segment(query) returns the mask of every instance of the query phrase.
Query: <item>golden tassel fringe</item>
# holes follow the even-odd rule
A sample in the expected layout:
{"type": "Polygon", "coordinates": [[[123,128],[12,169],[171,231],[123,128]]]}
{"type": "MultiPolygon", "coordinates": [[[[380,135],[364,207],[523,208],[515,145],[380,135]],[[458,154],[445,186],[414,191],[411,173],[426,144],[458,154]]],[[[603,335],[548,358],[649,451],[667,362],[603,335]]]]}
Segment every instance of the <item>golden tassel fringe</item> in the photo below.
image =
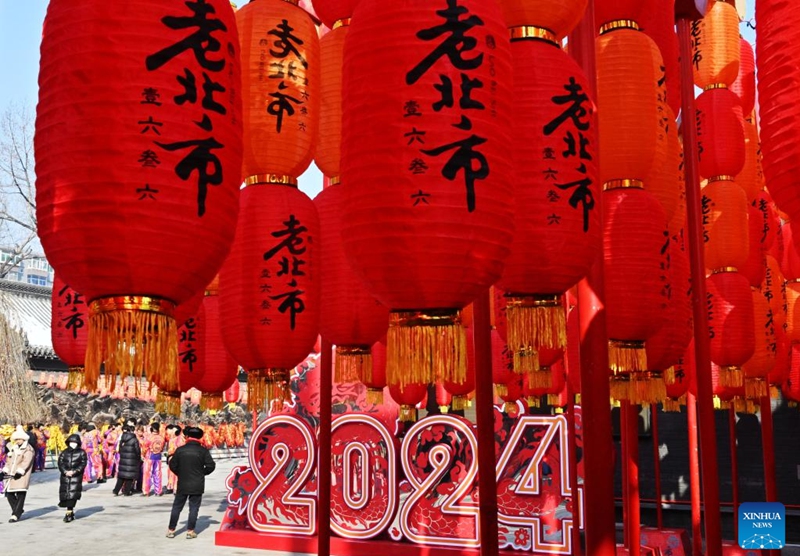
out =
{"type": "Polygon", "coordinates": [[[500,383],[495,383],[494,386],[495,396],[497,397],[501,397],[501,398],[508,395],[508,390],[507,385],[500,383]]]}
{"type": "Polygon", "coordinates": [[[96,391],[101,364],[105,363],[105,372],[109,380],[109,391],[114,389],[117,375],[123,379],[129,376],[137,378],[146,375],[152,381],[157,382],[168,391],[178,391],[178,349],[176,324],[174,319],[175,303],[160,299],[138,296],[123,296],[98,299],[91,302],[89,308],[89,330],[86,357],[85,388],[96,391]]]}
{"type": "Polygon", "coordinates": [[[533,396],[528,396],[525,400],[526,403],[529,408],[540,408],[541,406],[541,400],[539,397],[533,396]]]}
{"type": "Polygon", "coordinates": [[[744,375],[740,367],[734,366],[726,366],[720,368],[719,375],[719,382],[720,386],[728,388],[738,388],[744,385],[744,375]]]}
{"type": "Polygon", "coordinates": [[[533,389],[549,389],[552,385],[552,377],[549,366],[535,371],[531,371],[526,374],[528,388],[533,389]]]}
{"type": "Polygon", "coordinates": [[[677,399],[667,398],[662,401],[662,410],[665,412],[680,412],[682,406],[685,406],[686,402],[686,394],[677,399]]]}
{"type": "Polygon", "coordinates": [[[745,377],[745,394],[747,399],[759,399],[762,397],[767,395],[768,391],[768,386],[766,380],[763,378],[751,378],[745,377]]]}
{"type": "Polygon", "coordinates": [[[574,404],[577,405],[581,405],[581,395],[580,393],[576,393],[574,397],[574,404]]]}
{"type": "Polygon", "coordinates": [[[524,348],[513,352],[513,371],[520,374],[530,373],[540,370],[539,363],[538,352],[535,351],[529,348],[524,348]]]}
{"type": "Polygon", "coordinates": [[[248,411],[268,411],[276,407],[282,407],[283,403],[291,399],[291,393],[289,385],[290,373],[288,369],[273,369],[256,369],[248,371],[248,411]]]}
{"type": "Polygon", "coordinates": [[[181,396],[180,392],[170,392],[159,390],[156,395],[155,410],[158,413],[164,413],[171,416],[180,417],[181,413],[181,396]]]}
{"type": "Polygon", "coordinates": [[[424,312],[391,312],[387,339],[387,374],[388,384],[402,386],[414,383],[433,383],[440,380],[462,385],[466,379],[467,358],[466,351],[466,333],[461,321],[460,312],[455,310],[429,310],[424,312]]]}
{"type": "Polygon", "coordinates": [[[216,411],[221,410],[224,404],[223,398],[222,394],[203,393],[200,402],[199,406],[201,411],[216,411]]]}
{"type": "Polygon", "coordinates": [[[439,405],[438,408],[440,413],[443,414],[448,414],[450,410],[450,406],[446,405],[439,405]]]}
{"type": "Polygon", "coordinates": [[[626,400],[635,404],[646,404],[657,403],[663,400],[667,397],[666,388],[662,377],[656,373],[633,373],[628,375],[620,375],[611,378],[610,389],[612,398],[618,400],[626,400]]]}
{"type": "Polygon", "coordinates": [[[644,342],[632,341],[628,341],[610,340],[608,350],[610,367],[615,375],[643,372],[647,372],[647,360],[645,346],[644,342]]]}
{"type": "Polygon", "coordinates": [[[85,370],[83,366],[68,367],[68,379],[66,389],[68,391],[74,391],[78,392],[83,389],[85,382],[85,370]]]}
{"type": "Polygon", "coordinates": [[[781,397],[781,393],[780,389],[776,386],[769,386],[770,394],[771,399],[780,399],[781,397]]]}
{"type": "Polygon", "coordinates": [[[728,410],[730,406],[730,403],[721,399],[717,396],[714,396],[713,399],[714,404],[714,408],[718,410],[728,410]]]}
{"type": "Polygon", "coordinates": [[[504,402],[503,405],[503,411],[505,414],[516,413],[518,412],[518,406],[516,402],[504,402]]]}
{"type": "Polygon", "coordinates": [[[472,400],[466,395],[454,395],[451,400],[450,408],[455,411],[463,411],[472,406],[472,400]]]}
{"type": "Polygon", "coordinates": [[[400,406],[399,420],[403,422],[416,422],[417,418],[415,406],[404,405],[400,406]]]}
{"type": "Polygon", "coordinates": [[[547,397],[547,404],[553,407],[560,407],[561,405],[561,399],[560,395],[556,394],[548,394],[547,397]]]}
{"type": "Polygon", "coordinates": [[[674,367],[670,367],[662,372],[665,385],[672,385],[676,383],[675,371],[674,367]]]}
{"type": "Polygon", "coordinates": [[[371,351],[369,346],[337,346],[336,351],[334,383],[341,384],[353,383],[361,381],[371,381],[372,375],[372,360],[371,351]]]}
{"type": "Polygon", "coordinates": [[[794,401],[789,401],[788,403],[788,407],[791,408],[796,408],[798,407],[798,403],[794,401]]]}
{"type": "Polygon", "coordinates": [[[511,294],[506,294],[508,300],[506,305],[508,343],[515,350],[537,349],[541,347],[552,349],[564,349],[567,345],[566,322],[566,313],[561,301],[561,295],[529,296],[522,296],[511,294]]]}
{"type": "Polygon", "coordinates": [[[366,394],[366,399],[368,404],[374,405],[378,406],[383,405],[384,400],[383,397],[383,389],[368,388],[366,394]]]}

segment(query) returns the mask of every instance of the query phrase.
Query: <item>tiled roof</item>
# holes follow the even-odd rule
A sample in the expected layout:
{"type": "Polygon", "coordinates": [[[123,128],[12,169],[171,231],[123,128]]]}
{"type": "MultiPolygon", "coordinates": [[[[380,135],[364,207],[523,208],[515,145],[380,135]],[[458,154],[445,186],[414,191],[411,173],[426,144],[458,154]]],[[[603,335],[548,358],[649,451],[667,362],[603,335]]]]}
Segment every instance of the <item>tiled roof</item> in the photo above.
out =
{"type": "Polygon", "coordinates": [[[34,357],[57,358],[53,350],[51,336],[51,289],[47,287],[37,286],[4,280],[0,280],[0,308],[13,327],[21,331],[26,342],[28,355],[34,357]]]}

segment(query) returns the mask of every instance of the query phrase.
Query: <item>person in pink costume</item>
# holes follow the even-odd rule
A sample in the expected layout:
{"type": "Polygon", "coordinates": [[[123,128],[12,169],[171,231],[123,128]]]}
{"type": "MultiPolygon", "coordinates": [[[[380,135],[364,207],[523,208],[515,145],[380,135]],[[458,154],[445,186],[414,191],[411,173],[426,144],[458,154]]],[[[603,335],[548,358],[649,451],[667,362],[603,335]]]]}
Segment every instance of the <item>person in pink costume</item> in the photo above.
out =
{"type": "Polygon", "coordinates": [[[150,426],[148,435],[146,433],[143,448],[143,477],[142,484],[143,496],[158,495],[162,495],[162,471],[161,466],[162,454],[164,450],[164,440],[160,432],[160,423],[154,422],[150,426]]]}
{"type": "Polygon", "coordinates": [[[98,480],[104,481],[102,474],[102,449],[100,440],[96,426],[92,422],[84,426],[84,430],[81,434],[82,446],[87,455],[87,465],[83,473],[84,482],[88,483],[92,483],[98,480]]]}
{"type": "MultiPolygon", "coordinates": [[[[182,430],[180,426],[173,424],[166,427],[167,437],[167,446],[168,458],[172,456],[179,447],[185,445],[185,438],[182,434],[182,430]]],[[[166,489],[165,493],[172,495],[177,487],[177,475],[168,469],[168,475],[166,489]]]]}

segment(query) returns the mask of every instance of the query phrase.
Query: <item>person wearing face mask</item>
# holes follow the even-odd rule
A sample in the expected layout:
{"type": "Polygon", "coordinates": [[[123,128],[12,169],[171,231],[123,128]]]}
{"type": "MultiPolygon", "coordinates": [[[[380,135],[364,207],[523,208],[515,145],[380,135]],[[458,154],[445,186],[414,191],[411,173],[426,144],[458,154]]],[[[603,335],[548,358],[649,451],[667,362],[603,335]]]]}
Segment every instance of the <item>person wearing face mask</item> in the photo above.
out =
{"type": "Polygon", "coordinates": [[[67,440],[67,448],[59,454],[58,467],[60,474],[59,507],[66,508],[66,514],[62,521],[69,523],[75,519],[74,508],[82,493],[83,475],[88,462],[87,452],[81,446],[81,438],[79,434],[71,434],[67,440]]]}
{"type": "Polygon", "coordinates": [[[9,523],[17,522],[24,512],[24,505],[29,485],[35,457],[35,449],[29,445],[29,435],[19,424],[10,439],[11,443],[5,465],[2,470],[5,477],[10,478],[6,488],[6,496],[11,507],[12,513],[9,523]]]}

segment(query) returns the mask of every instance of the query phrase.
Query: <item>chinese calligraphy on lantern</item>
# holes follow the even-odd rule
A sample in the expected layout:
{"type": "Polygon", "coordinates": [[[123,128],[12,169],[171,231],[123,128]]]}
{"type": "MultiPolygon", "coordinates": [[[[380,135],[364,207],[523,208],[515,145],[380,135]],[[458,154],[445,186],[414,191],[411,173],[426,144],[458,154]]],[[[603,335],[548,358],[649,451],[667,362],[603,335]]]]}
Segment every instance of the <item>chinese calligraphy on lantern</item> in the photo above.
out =
{"type": "Polygon", "coordinates": [[[259,43],[261,49],[258,70],[259,81],[263,84],[268,82],[268,93],[265,104],[266,113],[273,118],[276,133],[281,133],[286,125],[290,123],[303,133],[308,129],[308,108],[309,94],[308,90],[309,80],[307,72],[309,65],[304,49],[305,41],[295,33],[295,29],[287,19],[283,19],[269,30],[259,43]]]}
{"type": "Polygon", "coordinates": [[[263,259],[267,264],[262,268],[261,281],[261,301],[260,308],[264,315],[259,322],[263,325],[271,325],[272,319],[268,316],[271,311],[276,310],[282,314],[289,314],[291,330],[295,329],[297,316],[305,312],[305,293],[300,284],[300,277],[306,276],[304,268],[307,263],[306,256],[308,245],[312,240],[307,229],[294,214],[290,214],[286,220],[282,222],[282,227],[270,234],[276,241],[275,245],[263,254],[263,259]],[[277,281],[281,286],[273,288],[277,281]]]}

